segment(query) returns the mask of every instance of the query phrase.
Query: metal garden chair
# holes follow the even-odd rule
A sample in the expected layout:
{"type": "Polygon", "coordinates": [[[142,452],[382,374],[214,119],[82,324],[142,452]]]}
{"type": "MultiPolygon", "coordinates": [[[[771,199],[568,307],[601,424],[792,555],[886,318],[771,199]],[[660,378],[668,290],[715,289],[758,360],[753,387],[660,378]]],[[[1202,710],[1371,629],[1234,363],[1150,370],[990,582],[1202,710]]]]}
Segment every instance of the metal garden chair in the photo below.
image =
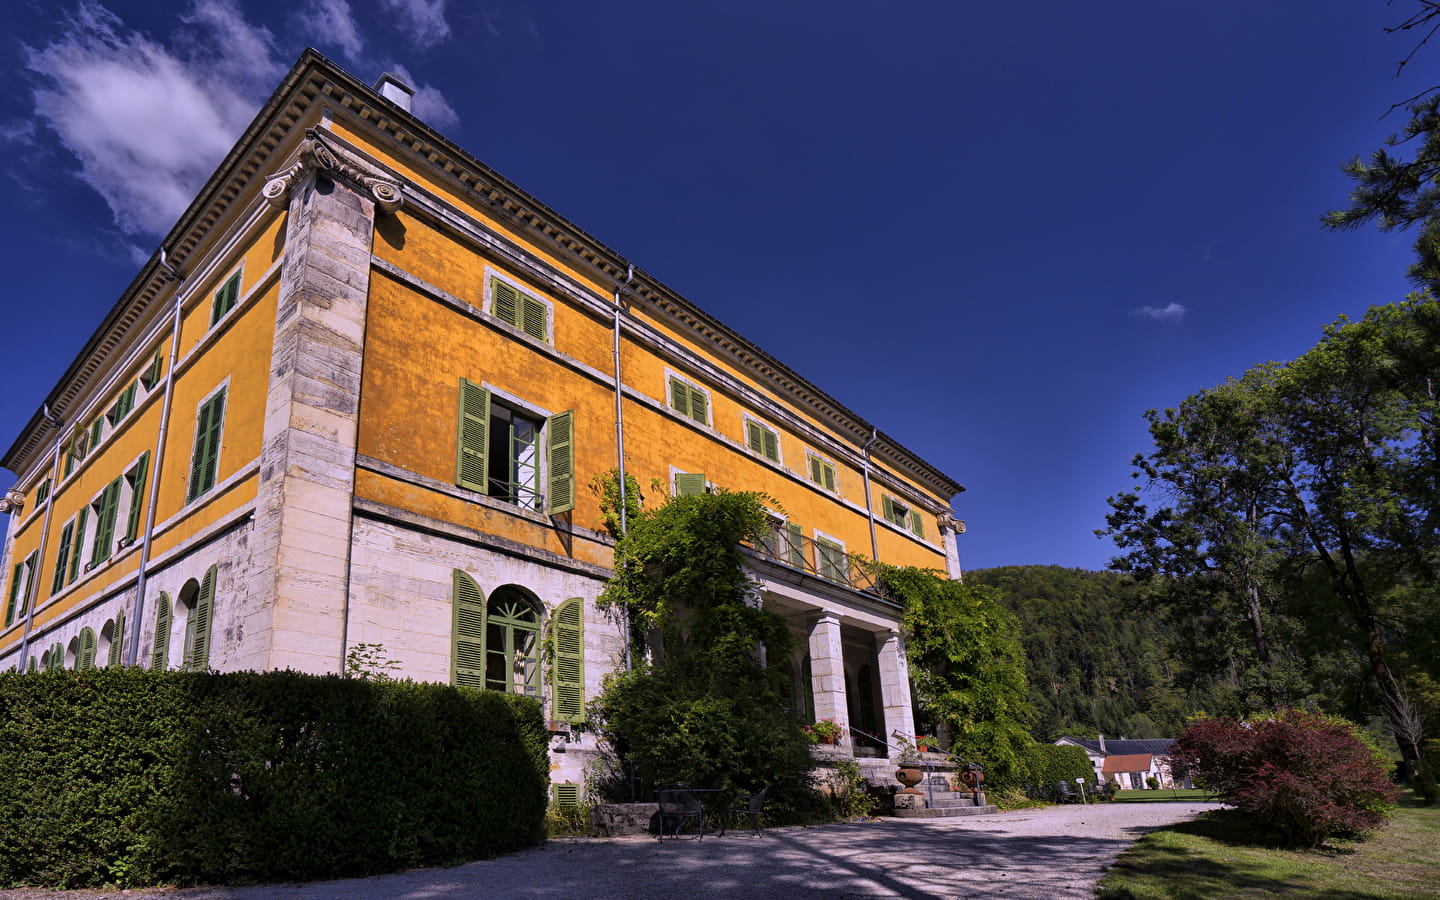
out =
{"type": "Polygon", "coordinates": [[[699,833],[696,840],[702,840],[705,832],[705,813],[703,804],[697,795],[688,786],[681,784],[667,784],[658,791],[659,813],[659,839],[663,840],[668,831],[672,837],[677,837],[682,826],[687,819],[697,819],[699,823],[699,833]]]}
{"type": "MultiPolygon", "coordinates": [[[[740,814],[748,816],[757,837],[763,833],[760,824],[760,817],[765,799],[772,785],[767,784],[761,791],[750,795],[746,800],[742,801],[744,805],[740,806],[731,806],[727,811],[732,814],[740,814]]],[[[723,836],[725,829],[722,823],[721,835],[723,836]]]]}

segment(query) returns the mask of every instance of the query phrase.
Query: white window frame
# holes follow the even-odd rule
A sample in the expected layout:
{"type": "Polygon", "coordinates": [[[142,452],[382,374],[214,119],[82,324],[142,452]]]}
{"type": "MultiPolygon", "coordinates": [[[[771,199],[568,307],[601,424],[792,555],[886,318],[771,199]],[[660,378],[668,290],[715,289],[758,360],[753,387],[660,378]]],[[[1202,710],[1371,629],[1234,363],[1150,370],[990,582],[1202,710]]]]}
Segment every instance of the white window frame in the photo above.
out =
{"type": "Polygon", "coordinates": [[[528,338],[553,346],[555,330],[554,325],[554,303],[526,287],[520,282],[496,269],[486,266],[484,272],[484,278],[482,298],[483,310],[492,320],[528,338]],[[523,327],[517,327],[502,319],[496,313],[494,307],[494,285],[495,281],[500,281],[517,291],[521,295],[537,302],[545,308],[545,336],[543,340],[525,331],[523,327]]]}
{"type": "Polygon", "coordinates": [[[836,496],[840,496],[840,488],[839,467],[834,461],[811,449],[807,449],[806,454],[805,478],[808,482],[826,492],[836,496]],[[815,480],[811,471],[812,458],[830,467],[834,474],[835,483],[833,488],[826,486],[823,481],[815,480]]]}
{"type": "MultiPolygon", "coordinates": [[[[538,420],[539,425],[535,446],[537,455],[536,466],[537,477],[535,506],[531,507],[519,502],[512,503],[501,498],[491,498],[508,506],[534,513],[543,514],[548,507],[550,440],[550,421],[555,414],[510,392],[497,387],[489,382],[482,382],[480,386],[489,392],[492,408],[497,401],[527,418],[538,420]]],[[[493,414],[489,414],[490,419],[493,427],[493,414]]],[[[487,482],[490,475],[486,472],[487,482]]]]}
{"type": "Polygon", "coordinates": [[[671,413],[694,425],[713,430],[715,418],[715,408],[712,391],[667,366],[664,371],[665,380],[664,391],[666,408],[671,413]],[[673,389],[673,381],[678,381],[684,384],[690,389],[704,395],[706,402],[706,416],[703,422],[685,413],[680,412],[675,405],[673,389]]]}
{"type": "Polygon", "coordinates": [[[226,270],[225,276],[218,280],[216,289],[207,293],[208,305],[207,314],[210,320],[206,332],[213,330],[228,319],[235,311],[243,306],[247,298],[244,288],[244,275],[245,261],[243,257],[238,264],[233,268],[226,270]],[[218,316],[214,315],[216,295],[229,283],[232,278],[236,280],[236,294],[234,303],[230,308],[218,316]]]}

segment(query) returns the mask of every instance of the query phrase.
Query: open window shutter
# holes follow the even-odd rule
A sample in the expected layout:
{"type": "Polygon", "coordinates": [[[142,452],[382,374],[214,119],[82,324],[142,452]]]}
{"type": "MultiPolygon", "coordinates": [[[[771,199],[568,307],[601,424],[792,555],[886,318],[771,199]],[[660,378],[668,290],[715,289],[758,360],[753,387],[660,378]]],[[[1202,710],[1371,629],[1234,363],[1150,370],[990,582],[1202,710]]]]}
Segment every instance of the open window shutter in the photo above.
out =
{"type": "Polygon", "coordinates": [[[911,510],[909,518],[909,526],[912,532],[919,537],[924,538],[924,532],[923,521],[918,510],[911,510]]]}
{"type": "Polygon", "coordinates": [[[187,650],[188,662],[187,668],[192,671],[206,671],[208,667],[208,659],[217,575],[217,566],[210,566],[202,580],[195,604],[190,614],[192,627],[186,629],[190,639],[187,650]]]}
{"type": "Polygon", "coordinates": [[[46,671],[55,671],[62,670],[64,666],[64,648],[58,641],[52,645],[49,654],[48,663],[46,667],[46,671]]]}
{"type": "Polygon", "coordinates": [[[162,591],[159,595],[156,616],[156,624],[151,666],[151,670],[165,670],[168,666],[168,650],[170,627],[172,616],[171,597],[166,593],[162,591]]]}
{"type": "Polygon", "coordinates": [[[705,494],[706,478],[705,473],[676,473],[675,478],[676,496],[696,496],[705,494]]]}
{"type": "Polygon", "coordinates": [[[39,560],[39,551],[35,550],[25,560],[25,583],[19,598],[18,616],[24,616],[32,598],[38,597],[38,591],[35,586],[38,580],[39,560]]]}
{"type": "Polygon", "coordinates": [[[797,523],[787,522],[785,526],[787,549],[787,560],[789,564],[797,568],[805,568],[805,555],[803,537],[803,530],[797,523]]]}
{"type": "Polygon", "coordinates": [[[6,606],[5,619],[5,626],[9,627],[14,622],[21,583],[21,578],[23,570],[23,564],[16,564],[13,569],[8,601],[6,606]]]}
{"type": "Polygon", "coordinates": [[[894,502],[890,496],[882,494],[882,515],[885,520],[894,523],[895,519],[894,502]]]}
{"type": "Polygon", "coordinates": [[[540,340],[546,340],[546,306],[539,301],[529,297],[523,297],[523,319],[520,325],[526,333],[540,340]]]}
{"type": "Polygon", "coordinates": [[[32,656],[28,659],[27,671],[32,674],[37,673],[38,669],[36,657],[32,656]]]}
{"type": "Polygon", "coordinates": [[[140,521],[149,462],[149,451],[145,451],[141,457],[135,469],[135,477],[125,536],[127,540],[132,542],[137,538],[140,521]]]}
{"type": "Polygon", "coordinates": [[[486,492],[488,467],[487,462],[490,395],[488,390],[463,378],[460,382],[457,439],[456,483],[460,486],[482,492],[486,492]]]}
{"type": "Polygon", "coordinates": [[[89,507],[82,507],[77,517],[68,576],[68,581],[73,582],[78,576],[83,554],[84,540],[88,511],[89,507]]]}
{"type": "Polygon", "coordinates": [[[98,447],[103,436],[103,428],[105,421],[105,416],[98,416],[92,424],[90,429],[89,444],[90,448],[98,447]]]}
{"type": "Polygon", "coordinates": [[[81,630],[77,644],[76,663],[75,667],[77,671],[93,669],[97,643],[94,629],[87,626],[81,630]]]}
{"type": "Polygon", "coordinates": [[[478,585],[470,576],[456,568],[453,572],[453,604],[451,684],[484,688],[486,610],[485,599],[478,585]]]}
{"type": "Polygon", "coordinates": [[[96,561],[108,559],[111,554],[118,509],[118,502],[121,484],[123,480],[123,476],[111,482],[102,493],[92,554],[92,560],[96,561]]]}
{"type": "Polygon", "coordinates": [[[497,279],[492,279],[492,314],[497,318],[515,327],[520,327],[520,307],[521,297],[518,291],[510,285],[497,279]]]}
{"type": "Polygon", "coordinates": [[[114,668],[120,666],[123,658],[122,653],[125,625],[125,615],[123,609],[117,613],[112,631],[107,658],[106,668],[114,668]]]}
{"type": "Polygon", "coordinates": [[[554,613],[552,624],[555,655],[553,716],[556,720],[573,723],[584,722],[583,599],[573,598],[561,604],[554,613]]]}
{"type": "Polygon", "coordinates": [[[52,595],[59,593],[66,583],[66,573],[71,550],[75,524],[73,521],[65,524],[61,533],[55,569],[52,579],[52,595]]]}
{"type": "Polygon", "coordinates": [[[152,390],[159,381],[163,372],[164,358],[162,349],[157,349],[150,365],[140,377],[141,382],[147,390],[152,390]]]}
{"type": "Polygon", "coordinates": [[[547,513],[553,515],[575,509],[575,474],[573,428],[573,409],[552,416],[548,421],[548,474],[549,486],[547,500],[547,513]]]}

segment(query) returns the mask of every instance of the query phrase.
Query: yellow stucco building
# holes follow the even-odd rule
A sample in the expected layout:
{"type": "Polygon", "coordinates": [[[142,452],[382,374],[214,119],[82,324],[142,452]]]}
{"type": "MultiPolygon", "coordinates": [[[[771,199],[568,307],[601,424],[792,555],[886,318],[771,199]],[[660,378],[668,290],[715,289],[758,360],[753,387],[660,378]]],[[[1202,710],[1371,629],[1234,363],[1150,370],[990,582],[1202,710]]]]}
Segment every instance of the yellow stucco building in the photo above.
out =
{"type": "Polygon", "coordinates": [[[592,478],[621,466],[647,491],[763,490],[781,504],[772,536],[749,554],[764,603],[784,614],[808,651],[794,659],[795,684],[813,713],[877,735],[914,731],[897,607],[873,590],[851,556],[959,572],[950,500],[963,488],[797,374],[473,158],[409,112],[408,89],[388,76],[373,90],[310,51],[303,55],[3,456],[19,479],[10,496],[0,667],[16,669],[118,665],[339,672],[357,644],[382,645],[402,676],[534,694],[545,701],[555,740],[557,781],[577,783],[593,738],[583,729],[584,705],[624,656],[619,624],[594,606],[613,559],[592,478]],[[540,662],[545,635],[554,637],[555,665],[540,662]]]}

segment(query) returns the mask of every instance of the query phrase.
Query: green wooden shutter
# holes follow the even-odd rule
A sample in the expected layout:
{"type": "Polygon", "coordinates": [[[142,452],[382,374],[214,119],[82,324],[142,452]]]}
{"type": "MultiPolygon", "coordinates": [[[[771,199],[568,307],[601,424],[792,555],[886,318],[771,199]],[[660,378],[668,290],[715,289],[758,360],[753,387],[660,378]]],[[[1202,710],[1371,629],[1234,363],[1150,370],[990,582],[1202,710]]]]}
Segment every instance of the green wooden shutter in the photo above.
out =
{"type": "Polygon", "coordinates": [[[51,485],[51,479],[48,477],[41,482],[36,491],[36,501],[37,506],[46,502],[49,496],[51,485]]]}
{"type": "Polygon", "coordinates": [[[111,554],[118,511],[118,501],[123,476],[109,483],[101,495],[97,517],[97,522],[91,559],[96,562],[108,559],[111,554]]]}
{"type": "Polygon", "coordinates": [[[551,783],[552,803],[556,810],[568,812],[578,808],[581,796],[581,786],[573,783],[551,783]]]}
{"type": "Polygon", "coordinates": [[[827,462],[822,462],[823,485],[825,489],[834,493],[837,489],[836,472],[835,467],[827,462]]]}
{"type": "Polygon", "coordinates": [[[756,422],[746,421],[747,444],[753,452],[759,453],[763,453],[764,442],[760,427],[756,422]]]}
{"type": "Polygon", "coordinates": [[[122,665],[123,658],[122,653],[125,624],[125,615],[123,609],[117,613],[112,629],[106,664],[106,668],[115,668],[122,665]]]}
{"type": "Polygon", "coordinates": [[[894,503],[893,499],[888,495],[882,494],[882,514],[884,519],[889,522],[894,523],[896,518],[895,516],[894,503]]]}
{"type": "Polygon", "coordinates": [[[211,322],[212,326],[217,322],[231,309],[235,306],[238,300],[240,285],[240,272],[236,271],[215,294],[212,303],[212,313],[211,322]]]}
{"type": "Polygon", "coordinates": [[[583,599],[573,598],[564,602],[556,609],[552,621],[552,634],[555,653],[553,718],[559,721],[579,723],[584,721],[584,688],[583,599]]]}
{"type": "Polygon", "coordinates": [[[163,370],[164,361],[163,350],[158,347],[149,367],[140,376],[140,381],[148,391],[153,389],[160,380],[163,370]]]}
{"type": "Polygon", "coordinates": [[[81,630],[77,643],[76,663],[75,667],[76,671],[93,669],[97,644],[96,636],[93,628],[86,626],[81,630]]]}
{"type": "Polygon", "coordinates": [[[45,668],[48,671],[58,671],[64,669],[64,648],[58,641],[51,646],[45,668]]]}
{"type": "Polygon", "coordinates": [[[92,449],[97,448],[101,442],[103,434],[103,427],[106,419],[103,415],[96,418],[90,427],[89,438],[89,447],[92,449]]]}
{"type": "Polygon", "coordinates": [[[816,538],[817,565],[820,576],[829,580],[842,583],[848,582],[848,570],[844,548],[837,543],[823,538],[816,538]]]}
{"type": "Polygon", "coordinates": [[[521,327],[529,335],[543,341],[546,340],[546,317],[547,307],[541,302],[531,297],[524,297],[521,327]]]}
{"type": "Polygon", "coordinates": [[[89,506],[81,508],[77,516],[72,553],[68,575],[68,582],[74,582],[78,576],[80,568],[89,506]]]}
{"type": "Polygon", "coordinates": [[[190,671],[204,672],[208,669],[208,657],[213,617],[213,609],[218,567],[212,565],[206,572],[201,582],[194,606],[190,612],[187,624],[187,640],[185,668],[190,671]]]}
{"type": "Polygon", "coordinates": [[[156,624],[151,666],[151,670],[165,670],[168,666],[168,655],[169,635],[172,616],[171,597],[166,593],[162,591],[159,595],[156,616],[156,624]]]}
{"type": "Polygon", "coordinates": [[[684,382],[677,378],[671,377],[670,381],[671,395],[671,407],[677,412],[684,416],[690,416],[689,388],[684,382]]]}
{"type": "Polygon", "coordinates": [[[691,418],[701,424],[708,424],[708,399],[706,394],[699,389],[691,388],[690,393],[691,418]]]}
{"type": "Polygon", "coordinates": [[[131,501],[125,535],[126,541],[133,542],[138,534],[149,462],[149,450],[142,454],[134,470],[134,476],[131,501]]]}
{"type": "Polygon", "coordinates": [[[919,537],[924,538],[924,530],[923,521],[920,514],[917,510],[911,510],[909,518],[909,526],[912,532],[919,537]]]}
{"type": "Polygon", "coordinates": [[[763,454],[772,461],[779,462],[778,437],[778,433],[772,430],[766,429],[764,435],[764,445],[763,454]]]}
{"type": "Polygon", "coordinates": [[[789,564],[794,567],[805,569],[805,550],[803,536],[803,529],[797,523],[787,522],[785,528],[787,548],[786,557],[789,564]]]}
{"type": "Polygon", "coordinates": [[[490,394],[487,389],[462,378],[460,382],[457,436],[456,483],[462,487],[482,492],[487,491],[488,473],[488,441],[490,394]]]}
{"type": "Polygon", "coordinates": [[[575,474],[573,420],[573,409],[551,416],[548,422],[548,477],[549,485],[547,501],[547,514],[554,515],[573,510],[575,506],[575,474]]]}
{"type": "Polygon", "coordinates": [[[225,396],[223,389],[207,401],[198,412],[194,447],[192,455],[190,476],[186,503],[191,501],[213,488],[217,479],[225,396]]]}
{"type": "Polygon", "coordinates": [[[64,525],[60,539],[56,563],[52,580],[52,595],[59,593],[66,583],[66,572],[72,547],[75,520],[71,520],[64,525]]]}
{"type": "Polygon", "coordinates": [[[13,567],[11,585],[5,615],[5,626],[8,627],[14,623],[23,571],[23,563],[18,563],[13,567]]]}
{"type": "Polygon", "coordinates": [[[492,315],[504,322],[514,327],[521,327],[520,311],[521,301],[521,295],[514,287],[497,279],[492,279],[492,315]]]}
{"type": "Polygon", "coordinates": [[[451,684],[484,688],[484,676],[486,617],[486,605],[484,596],[476,582],[464,571],[456,568],[453,572],[453,608],[451,684]]]}
{"type": "Polygon", "coordinates": [[[28,658],[27,671],[33,674],[38,671],[37,660],[33,655],[28,658]]]}
{"type": "Polygon", "coordinates": [[[38,591],[35,586],[38,580],[39,549],[31,553],[25,561],[25,583],[19,598],[18,615],[22,616],[26,613],[31,598],[37,595],[38,591]]]}
{"type": "Polygon", "coordinates": [[[676,473],[675,479],[676,496],[694,496],[703,495],[706,491],[706,477],[704,473],[676,473]]]}

